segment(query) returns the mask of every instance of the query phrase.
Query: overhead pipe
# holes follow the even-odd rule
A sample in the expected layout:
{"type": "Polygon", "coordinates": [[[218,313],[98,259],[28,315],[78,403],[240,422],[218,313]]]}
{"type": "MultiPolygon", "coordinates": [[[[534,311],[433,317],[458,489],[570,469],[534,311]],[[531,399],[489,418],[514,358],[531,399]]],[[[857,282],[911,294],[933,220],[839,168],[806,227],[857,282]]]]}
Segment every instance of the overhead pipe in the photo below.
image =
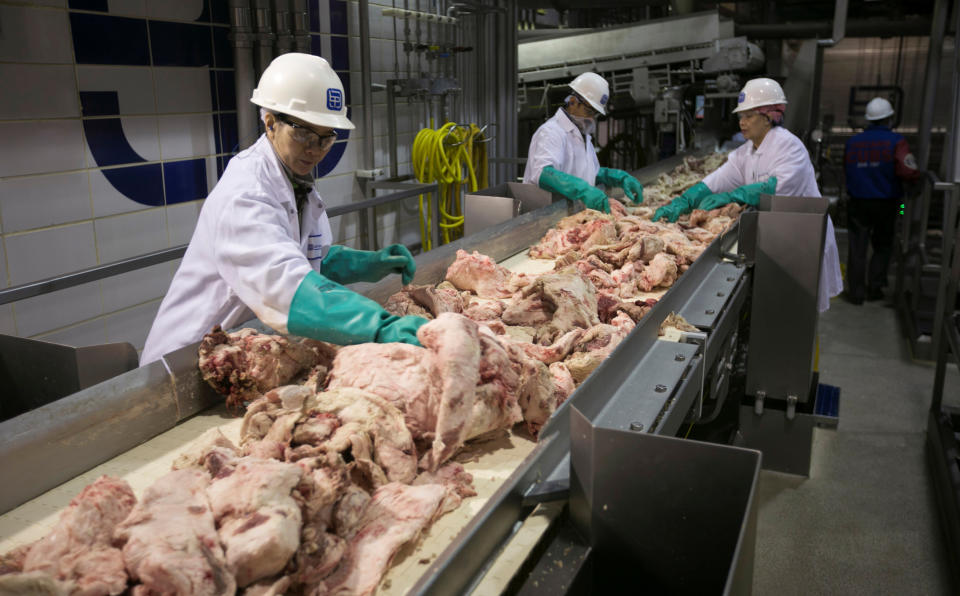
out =
{"type": "Polygon", "coordinates": [[[311,46],[307,0],[291,0],[292,29],[296,51],[302,53],[311,53],[311,46]]]}
{"type": "Polygon", "coordinates": [[[295,47],[295,39],[293,33],[292,13],[291,9],[290,0],[274,0],[274,10],[273,8],[276,35],[275,38],[275,55],[278,56],[292,51],[295,47]]]}
{"type": "MultiPolygon", "coordinates": [[[[924,88],[917,143],[918,153],[918,165],[920,170],[927,170],[929,166],[932,122],[935,108],[939,79],[941,58],[943,42],[946,30],[948,5],[948,0],[937,0],[934,7],[932,25],[929,30],[929,41],[924,80],[924,88]]],[[[958,51],[958,44],[954,43],[954,52],[958,51]]]]}
{"type": "MultiPolygon", "coordinates": [[[[832,34],[834,23],[826,21],[804,21],[795,23],[757,24],[735,24],[735,36],[743,36],[753,39],[789,39],[822,38],[832,34]]],[[[919,18],[899,21],[847,20],[844,37],[860,37],[925,36],[930,33],[931,19],[919,18]]]]}
{"type": "MultiPolygon", "coordinates": [[[[249,100],[256,83],[253,54],[254,37],[251,25],[251,9],[250,0],[230,0],[231,29],[229,39],[233,46],[233,52],[235,72],[235,90],[237,111],[238,145],[241,150],[252,144],[258,135],[257,114],[254,106],[249,100]]],[[[234,150],[224,147],[225,152],[234,150]]]]}
{"type": "Polygon", "coordinates": [[[845,34],[848,8],[848,0],[836,0],[832,31],[832,36],[827,39],[818,39],[818,46],[823,47],[833,47],[842,40],[845,34]]]}
{"type": "Polygon", "coordinates": [[[273,48],[275,36],[272,25],[273,17],[271,0],[253,0],[254,22],[256,29],[255,41],[256,45],[256,52],[255,54],[258,79],[274,57],[273,48]]]}

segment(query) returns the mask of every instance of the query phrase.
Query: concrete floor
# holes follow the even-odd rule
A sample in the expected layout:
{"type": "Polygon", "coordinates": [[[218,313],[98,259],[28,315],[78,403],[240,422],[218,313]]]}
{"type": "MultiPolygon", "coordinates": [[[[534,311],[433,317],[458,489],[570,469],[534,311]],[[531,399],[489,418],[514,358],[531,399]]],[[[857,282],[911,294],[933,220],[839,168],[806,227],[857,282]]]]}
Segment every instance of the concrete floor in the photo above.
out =
{"type": "MultiPolygon", "coordinates": [[[[765,471],[761,474],[758,524],[754,571],[754,594],[782,596],[796,594],[958,594],[960,589],[951,585],[936,503],[925,453],[926,428],[934,371],[932,363],[913,361],[893,307],[877,301],[855,307],[835,297],[829,310],[820,317],[820,381],[841,388],[840,421],[837,429],[815,429],[810,478],[765,471]]],[[[960,396],[960,376],[953,365],[948,371],[945,396],[960,396]]]]}

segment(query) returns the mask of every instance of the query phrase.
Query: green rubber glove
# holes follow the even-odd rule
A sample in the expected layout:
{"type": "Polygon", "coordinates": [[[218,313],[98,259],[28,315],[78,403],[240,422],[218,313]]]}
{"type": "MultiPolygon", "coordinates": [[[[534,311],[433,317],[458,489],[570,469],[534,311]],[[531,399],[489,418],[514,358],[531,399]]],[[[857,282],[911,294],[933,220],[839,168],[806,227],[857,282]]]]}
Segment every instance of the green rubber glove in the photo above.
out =
{"type": "Polygon", "coordinates": [[[608,187],[622,187],[626,196],[632,203],[637,204],[642,203],[643,197],[643,186],[637,179],[626,172],[622,170],[601,167],[596,178],[596,183],[601,183],[608,187]]]}
{"type": "Polygon", "coordinates": [[[713,193],[703,182],[699,182],[674,199],[668,204],[661,207],[654,213],[652,221],[656,221],[665,216],[669,222],[673,223],[682,215],[689,212],[698,207],[701,201],[706,197],[713,193]]]}
{"type": "Polygon", "coordinates": [[[400,244],[393,244],[377,251],[358,250],[338,245],[331,246],[321,265],[321,274],[338,283],[347,284],[359,281],[375,282],[392,273],[401,273],[403,285],[407,285],[412,281],[416,268],[415,261],[407,248],[400,244]]]}
{"type": "Polygon", "coordinates": [[[758,204],[759,198],[761,194],[775,194],[777,181],[776,177],[771,177],[763,182],[742,186],[728,192],[712,194],[704,198],[699,207],[704,210],[712,210],[726,205],[734,201],[742,204],[754,206],[758,204]]]}
{"type": "Polygon", "coordinates": [[[420,326],[428,322],[425,318],[414,316],[398,316],[390,314],[374,301],[350,290],[312,270],[300,284],[291,303],[287,326],[290,333],[339,345],[373,342],[383,343],[400,342],[420,346],[416,333],[420,326]]]}
{"type": "Polygon", "coordinates": [[[608,213],[610,212],[609,203],[606,195],[603,191],[580,178],[561,172],[550,166],[546,166],[541,172],[538,182],[539,187],[549,191],[558,193],[570,200],[577,200],[582,202],[589,208],[608,213]]]}

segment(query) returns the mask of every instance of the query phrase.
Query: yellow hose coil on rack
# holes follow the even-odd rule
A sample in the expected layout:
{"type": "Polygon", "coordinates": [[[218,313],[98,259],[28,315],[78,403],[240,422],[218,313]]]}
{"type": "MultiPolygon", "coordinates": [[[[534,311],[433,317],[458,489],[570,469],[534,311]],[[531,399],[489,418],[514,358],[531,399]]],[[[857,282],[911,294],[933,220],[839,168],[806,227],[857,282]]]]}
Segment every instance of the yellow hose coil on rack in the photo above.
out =
{"type": "MultiPolygon", "coordinates": [[[[473,124],[467,127],[448,122],[438,129],[423,128],[415,138],[412,151],[413,171],[417,180],[422,183],[437,182],[439,187],[438,221],[443,244],[462,236],[464,219],[462,212],[461,190],[465,183],[471,193],[487,186],[488,171],[486,146],[482,143],[478,144],[474,141],[483,135],[481,129],[473,124]]],[[[420,232],[424,252],[432,249],[432,207],[429,201],[425,204],[424,195],[419,195],[420,232]]]]}

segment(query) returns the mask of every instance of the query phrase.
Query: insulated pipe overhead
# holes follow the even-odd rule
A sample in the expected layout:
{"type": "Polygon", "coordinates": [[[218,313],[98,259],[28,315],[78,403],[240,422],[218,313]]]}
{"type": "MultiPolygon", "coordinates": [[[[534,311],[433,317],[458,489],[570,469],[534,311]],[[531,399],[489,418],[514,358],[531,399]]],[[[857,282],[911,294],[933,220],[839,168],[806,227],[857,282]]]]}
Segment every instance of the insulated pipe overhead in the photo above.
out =
{"type": "Polygon", "coordinates": [[[836,0],[835,5],[835,10],[831,38],[818,40],[818,44],[822,47],[832,47],[838,43],[843,39],[845,32],[848,8],[848,0],[836,0]]]}
{"type": "MultiPolygon", "coordinates": [[[[735,36],[745,36],[751,39],[795,39],[817,37],[825,37],[832,34],[834,24],[826,21],[811,21],[807,22],[772,24],[735,24],[735,36]]],[[[925,36],[930,33],[931,19],[922,18],[898,21],[846,20],[845,37],[925,36]]]]}
{"type": "MultiPolygon", "coordinates": [[[[922,107],[918,132],[918,164],[920,170],[927,170],[929,165],[932,120],[936,106],[936,98],[939,81],[940,66],[943,42],[946,29],[948,2],[944,0],[937,0],[934,7],[932,25],[929,31],[929,41],[924,84],[922,107]]],[[[958,45],[955,43],[955,53],[958,45]]]]}
{"type": "Polygon", "coordinates": [[[307,4],[307,0],[291,0],[291,5],[293,32],[295,43],[295,51],[302,53],[310,53],[311,48],[309,28],[309,21],[307,4]]]}
{"type": "Polygon", "coordinates": [[[254,20],[256,28],[256,70],[258,79],[274,57],[273,50],[273,45],[275,36],[272,25],[273,16],[272,11],[271,0],[253,0],[254,16],[254,20]]]}
{"type": "MultiPolygon", "coordinates": [[[[251,26],[251,17],[250,0],[231,0],[231,31],[229,37],[233,46],[235,73],[235,88],[237,112],[238,138],[238,149],[242,150],[251,144],[258,135],[257,115],[254,105],[249,101],[256,83],[253,59],[253,44],[254,38],[251,26]]],[[[223,147],[224,151],[231,152],[234,147],[223,147]]]]}
{"type": "Polygon", "coordinates": [[[369,20],[369,7],[368,0],[359,0],[359,24],[361,59],[361,82],[363,113],[363,130],[364,134],[363,153],[363,169],[371,170],[375,168],[375,158],[373,116],[373,93],[371,77],[370,39],[369,20]]]}
{"type": "Polygon", "coordinates": [[[274,0],[274,19],[276,32],[275,41],[275,55],[278,56],[292,51],[295,46],[295,40],[293,35],[292,12],[291,14],[290,0],[274,0]]]}

